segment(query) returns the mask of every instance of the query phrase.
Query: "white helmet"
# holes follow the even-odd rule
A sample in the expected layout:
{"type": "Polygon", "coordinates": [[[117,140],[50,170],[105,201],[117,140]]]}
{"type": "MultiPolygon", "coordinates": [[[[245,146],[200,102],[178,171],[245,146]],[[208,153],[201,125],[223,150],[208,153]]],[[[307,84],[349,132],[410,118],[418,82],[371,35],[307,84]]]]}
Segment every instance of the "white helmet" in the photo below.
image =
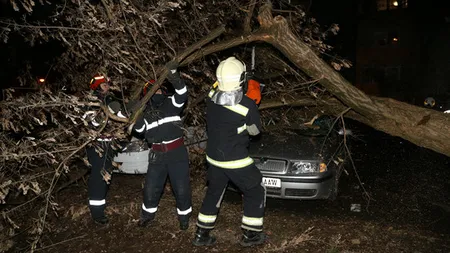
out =
{"type": "Polygon", "coordinates": [[[432,97],[427,97],[424,101],[424,106],[427,107],[431,108],[434,107],[436,102],[434,98],[432,97]]]}
{"type": "Polygon", "coordinates": [[[218,87],[220,91],[232,91],[236,90],[240,88],[242,83],[244,82],[245,78],[246,67],[244,63],[238,60],[234,57],[230,57],[220,63],[216,71],[216,75],[219,84],[218,87]]]}

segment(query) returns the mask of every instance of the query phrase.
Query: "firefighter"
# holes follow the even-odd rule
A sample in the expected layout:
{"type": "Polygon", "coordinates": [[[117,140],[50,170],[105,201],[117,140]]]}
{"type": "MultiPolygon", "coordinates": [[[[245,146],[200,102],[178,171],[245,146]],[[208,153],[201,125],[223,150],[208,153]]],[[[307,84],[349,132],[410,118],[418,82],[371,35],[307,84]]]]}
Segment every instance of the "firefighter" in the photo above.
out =
{"type": "Polygon", "coordinates": [[[245,247],[264,243],[266,235],[262,232],[265,203],[265,188],[262,183],[262,175],[248,154],[249,135],[258,135],[261,130],[260,117],[256,103],[244,94],[242,85],[246,80],[245,64],[233,57],[231,57],[220,63],[216,71],[218,82],[218,88],[210,91],[207,103],[207,133],[208,137],[206,153],[206,158],[208,166],[208,188],[199,213],[197,223],[197,228],[193,242],[195,246],[207,246],[213,244],[216,240],[209,232],[214,228],[221,202],[229,181],[233,182],[243,193],[244,211],[242,222],[243,235],[240,244],[245,247]]]}
{"type": "Polygon", "coordinates": [[[166,66],[169,71],[167,79],[172,84],[175,89],[175,93],[171,96],[167,96],[165,89],[158,89],[151,99],[142,117],[138,119],[133,127],[134,131],[141,133],[145,133],[145,138],[150,145],[149,165],[145,181],[144,190],[144,196],[140,219],[138,225],[142,227],[146,227],[154,220],[158,207],[159,202],[164,189],[165,183],[168,175],[175,195],[178,218],[181,230],[188,230],[190,215],[192,211],[191,200],[191,192],[189,172],[189,163],[187,150],[184,144],[182,125],[180,115],[188,96],[187,89],[184,80],[182,80],[177,69],[178,63],[171,61],[166,66]]]}
{"type": "MultiPolygon", "coordinates": [[[[89,207],[93,220],[98,224],[108,224],[108,219],[105,214],[106,198],[109,182],[111,178],[112,168],[112,163],[115,153],[112,148],[113,136],[108,135],[106,136],[100,136],[97,138],[95,143],[87,148],[87,155],[89,162],[91,165],[91,172],[88,183],[89,207]]],[[[90,81],[90,88],[95,96],[105,104],[110,112],[121,118],[126,118],[125,112],[120,104],[109,91],[110,87],[110,80],[103,75],[97,75],[90,81]]],[[[87,111],[83,116],[83,118],[89,120],[90,124],[93,128],[99,128],[104,124],[108,124],[99,116],[97,111],[87,111]]]]}

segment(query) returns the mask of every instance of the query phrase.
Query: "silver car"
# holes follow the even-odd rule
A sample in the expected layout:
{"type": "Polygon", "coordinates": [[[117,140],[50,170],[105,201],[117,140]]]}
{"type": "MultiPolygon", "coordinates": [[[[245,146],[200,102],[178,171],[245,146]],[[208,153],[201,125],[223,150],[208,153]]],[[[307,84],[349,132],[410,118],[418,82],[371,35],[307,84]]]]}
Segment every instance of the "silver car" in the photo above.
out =
{"type": "Polygon", "coordinates": [[[266,186],[267,196],[276,198],[291,199],[334,199],[338,191],[338,181],[343,164],[345,160],[345,155],[343,141],[343,131],[335,127],[331,127],[333,121],[329,119],[319,119],[319,122],[310,126],[297,129],[283,129],[268,133],[264,133],[257,139],[252,141],[250,145],[250,155],[254,160],[256,165],[260,170],[263,176],[263,182],[266,186]]]}

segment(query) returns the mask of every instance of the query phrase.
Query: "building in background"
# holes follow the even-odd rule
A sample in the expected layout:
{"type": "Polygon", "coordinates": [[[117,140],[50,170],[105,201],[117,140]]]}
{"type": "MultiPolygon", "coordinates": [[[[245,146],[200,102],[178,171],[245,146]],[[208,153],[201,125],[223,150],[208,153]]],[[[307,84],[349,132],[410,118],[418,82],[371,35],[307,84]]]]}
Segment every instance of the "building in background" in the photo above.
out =
{"type": "Polygon", "coordinates": [[[445,97],[450,90],[450,61],[450,50],[448,46],[450,39],[448,25],[445,21],[448,9],[443,1],[413,0],[362,0],[359,6],[355,66],[355,85],[368,94],[393,98],[399,100],[416,104],[421,103],[426,96],[440,96],[445,97]]]}
{"type": "Polygon", "coordinates": [[[410,96],[408,93],[408,87],[418,80],[416,76],[420,60],[420,33],[415,25],[415,17],[408,0],[377,0],[373,1],[365,1],[360,8],[360,21],[358,25],[358,30],[355,66],[356,76],[356,86],[365,92],[373,95],[390,97],[401,100],[408,100],[410,96]]]}

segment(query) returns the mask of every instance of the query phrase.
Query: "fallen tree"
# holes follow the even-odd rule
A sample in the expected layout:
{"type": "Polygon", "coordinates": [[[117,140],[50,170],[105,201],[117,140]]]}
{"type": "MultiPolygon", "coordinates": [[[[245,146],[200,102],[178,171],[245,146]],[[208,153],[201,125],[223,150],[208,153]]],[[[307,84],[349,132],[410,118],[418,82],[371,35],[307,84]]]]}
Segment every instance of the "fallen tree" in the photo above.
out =
{"type": "MultiPolygon", "coordinates": [[[[331,102],[325,101],[320,103],[327,106],[330,113],[342,112],[342,108],[348,107],[353,110],[347,115],[385,133],[403,138],[419,146],[431,149],[437,152],[450,156],[450,119],[450,115],[419,107],[391,99],[369,96],[351,84],[327,63],[322,60],[315,52],[292,32],[285,18],[281,16],[272,17],[271,4],[267,3],[260,8],[258,19],[261,26],[257,31],[241,35],[223,42],[209,46],[198,52],[191,55],[185,60],[184,65],[205,55],[237,46],[241,44],[257,41],[263,41],[269,43],[279,50],[295,65],[313,79],[317,79],[319,83],[338,99],[331,102]]],[[[297,104],[302,105],[302,100],[295,100],[288,103],[281,102],[286,105],[297,104]]],[[[266,102],[263,102],[262,107],[266,102]]]]}
{"type": "MultiPolygon", "coordinates": [[[[313,79],[317,79],[324,87],[338,99],[329,105],[325,100],[323,104],[328,106],[329,111],[336,113],[335,108],[350,107],[352,111],[349,116],[374,128],[392,135],[403,138],[419,146],[431,149],[437,152],[450,156],[450,116],[434,111],[387,98],[380,98],[367,95],[349,82],[327,63],[323,60],[305,43],[292,32],[285,18],[281,16],[273,17],[270,2],[260,7],[258,18],[260,28],[253,32],[239,35],[233,38],[207,47],[192,54],[182,61],[182,67],[206,55],[241,45],[241,44],[262,41],[269,43],[279,50],[296,66],[313,79]]],[[[150,98],[146,97],[144,103],[150,98]]]]}
{"type": "MultiPolygon", "coordinates": [[[[138,99],[143,84],[150,78],[157,79],[157,83],[146,96],[140,99],[139,109],[131,117],[131,122],[107,115],[117,121],[111,131],[119,132],[136,119],[153,93],[164,81],[166,74],[164,63],[174,58],[181,63],[184,78],[189,81],[190,100],[187,110],[187,124],[202,125],[204,109],[200,104],[214,80],[214,69],[220,60],[231,53],[227,50],[250,44],[260,46],[264,44],[273,46],[266,52],[275,51],[280,52],[284,58],[279,62],[270,64],[268,53],[260,56],[265,69],[277,69],[266,76],[282,76],[289,72],[289,79],[282,84],[278,81],[270,83],[267,88],[271,95],[265,97],[260,109],[267,109],[285,106],[319,106],[326,114],[344,115],[392,135],[401,137],[416,144],[450,156],[449,124],[450,116],[390,99],[368,96],[349,83],[321,57],[320,53],[330,49],[323,41],[323,35],[313,34],[315,29],[304,27],[300,31],[294,30],[285,16],[272,16],[275,11],[269,2],[259,6],[258,15],[253,16],[257,1],[217,1],[220,7],[188,1],[151,1],[151,5],[139,1],[121,1],[117,2],[102,1],[101,6],[84,2],[72,3],[63,9],[65,16],[60,13],[54,17],[61,22],[55,25],[18,24],[12,21],[0,21],[6,32],[0,34],[2,36],[16,30],[34,41],[40,39],[57,39],[66,45],[67,51],[56,65],[55,70],[68,72],[61,81],[74,91],[86,90],[89,79],[95,72],[106,72],[120,88],[121,93],[138,99]],[[326,91],[326,96],[311,96],[306,87],[319,83],[326,91]],[[245,27],[228,26],[226,30],[223,25],[231,22],[242,23],[245,27]],[[303,92],[285,92],[293,86],[301,87],[303,92]],[[300,81],[290,77],[299,77],[300,81]]],[[[26,101],[9,101],[10,110],[2,105],[2,110],[11,112],[11,119],[4,118],[4,130],[26,132],[32,125],[46,120],[45,116],[37,117],[32,115],[60,113],[55,128],[39,136],[40,140],[5,138],[1,149],[5,151],[1,157],[4,164],[13,164],[13,172],[3,167],[0,177],[5,184],[0,185],[0,200],[8,202],[8,193],[16,189],[24,194],[28,191],[36,192],[37,197],[28,199],[22,204],[3,213],[9,223],[15,225],[9,215],[36,199],[44,198],[46,205],[39,215],[39,221],[33,234],[33,248],[37,248],[37,243],[45,228],[45,218],[51,207],[57,209],[52,198],[52,192],[60,176],[69,170],[69,161],[83,156],[75,156],[75,152],[80,151],[93,138],[100,133],[86,130],[80,113],[75,113],[84,103],[71,96],[64,99],[57,96],[50,95],[40,100],[49,99],[48,104],[40,103],[38,97],[34,106],[28,106],[26,101]],[[37,161],[46,166],[37,169],[37,161]]],[[[332,64],[345,67],[347,63],[343,61],[332,64]]],[[[303,15],[299,15],[293,22],[301,22],[303,15]]],[[[242,56],[240,49],[233,53],[242,56]]]]}

